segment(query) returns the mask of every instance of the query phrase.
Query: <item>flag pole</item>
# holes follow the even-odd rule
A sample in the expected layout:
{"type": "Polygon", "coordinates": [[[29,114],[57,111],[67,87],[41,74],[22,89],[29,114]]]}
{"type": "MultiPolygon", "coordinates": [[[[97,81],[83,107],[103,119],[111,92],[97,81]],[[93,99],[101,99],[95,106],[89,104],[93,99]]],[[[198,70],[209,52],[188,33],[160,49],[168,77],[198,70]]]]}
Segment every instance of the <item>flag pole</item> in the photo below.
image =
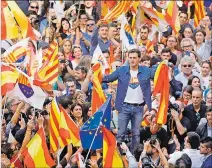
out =
{"type": "Polygon", "coordinates": [[[88,158],[88,156],[90,152],[93,145],[94,141],[96,137],[101,124],[102,117],[101,117],[99,125],[96,131],[93,139],[91,143],[91,145],[85,159],[84,164],[85,164],[88,158]]]}
{"type": "Polygon", "coordinates": [[[21,32],[22,32],[21,28],[13,14],[10,7],[8,6],[10,5],[7,6],[10,12],[9,12],[12,17],[14,20],[18,28],[18,33],[20,34],[21,38],[23,38],[21,32]]]}

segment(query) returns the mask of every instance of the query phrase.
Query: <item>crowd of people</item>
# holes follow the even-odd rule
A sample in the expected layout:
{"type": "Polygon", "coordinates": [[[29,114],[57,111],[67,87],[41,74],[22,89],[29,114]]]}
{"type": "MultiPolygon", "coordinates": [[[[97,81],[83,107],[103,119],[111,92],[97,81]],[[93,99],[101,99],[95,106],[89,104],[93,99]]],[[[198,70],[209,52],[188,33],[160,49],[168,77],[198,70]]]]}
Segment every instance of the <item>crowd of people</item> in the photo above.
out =
{"type": "MultiPolygon", "coordinates": [[[[58,54],[59,64],[58,69],[59,73],[58,80],[52,85],[53,95],[49,95],[44,102],[43,110],[34,109],[32,105],[15,97],[2,96],[1,148],[1,167],[10,167],[14,160],[16,167],[24,167],[23,157],[16,158],[40,127],[44,127],[48,148],[50,143],[49,138],[49,114],[52,99],[57,95],[59,104],[64,108],[79,128],[92,116],[92,96],[93,82],[92,59],[95,49],[99,46],[107,62],[111,69],[111,73],[102,77],[102,88],[107,99],[111,95],[112,110],[111,131],[116,137],[118,150],[126,167],[160,167],[207,168],[212,167],[212,66],[212,42],[211,37],[212,23],[212,4],[205,6],[205,15],[197,27],[194,27],[194,1],[185,1],[179,8],[180,31],[176,34],[170,25],[165,33],[157,31],[152,34],[153,30],[152,25],[148,23],[136,22],[136,32],[133,36],[136,45],[134,49],[127,50],[120,39],[121,22],[116,20],[110,21],[101,19],[101,1],[90,0],[78,1],[67,1],[61,2],[64,14],[62,18],[58,17],[54,2],[45,1],[30,1],[24,0],[16,2],[29,19],[37,39],[37,46],[30,46],[37,50],[42,49],[43,56],[47,52],[51,42],[56,39],[59,47],[58,54]],[[153,95],[154,87],[154,77],[156,69],[162,61],[166,61],[169,68],[168,74],[170,87],[167,121],[164,125],[157,124],[157,113],[159,109],[161,96],[160,94],[153,95]],[[153,45],[148,48],[149,42],[153,45]],[[114,61],[110,62],[113,55],[114,61]]],[[[57,158],[58,153],[50,153],[56,164],[55,167],[77,167],[77,153],[80,151],[84,160],[88,152],[80,147],[75,147],[69,144],[62,151],[57,158]]],[[[91,150],[86,166],[94,168],[103,167],[102,150],[91,150]]],[[[17,43],[19,39],[1,40],[2,46],[1,51],[2,55],[10,47],[17,43]]],[[[158,11],[163,10],[156,4],[147,0],[146,4],[158,11]]],[[[125,16],[131,26],[133,16],[132,11],[128,11],[125,16]]],[[[144,4],[143,0],[138,8],[144,4]]]]}

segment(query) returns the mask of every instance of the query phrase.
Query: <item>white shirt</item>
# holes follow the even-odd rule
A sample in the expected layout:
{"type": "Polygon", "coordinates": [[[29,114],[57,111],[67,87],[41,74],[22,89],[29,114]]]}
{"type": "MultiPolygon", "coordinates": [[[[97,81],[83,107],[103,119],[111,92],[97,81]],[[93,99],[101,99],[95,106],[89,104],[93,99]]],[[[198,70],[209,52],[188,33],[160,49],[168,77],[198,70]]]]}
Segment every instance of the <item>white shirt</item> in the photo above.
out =
{"type": "Polygon", "coordinates": [[[170,163],[175,164],[175,163],[184,153],[188,155],[191,159],[192,163],[192,168],[197,168],[201,167],[202,163],[203,163],[204,155],[200,154],[200,151],[195,149],[183,149],[182,151],[178,151],[173,153],[173,154],[170,155],[170,160],[169,158],[168,163],[170,163]]]}
{"type": "Polygon", "coordinates": [[[131,103],[136,103],[140,104],[144,102],[143,95],[143,93],[140,86],[137,75],[138,74],[138,70],[136,71],[134,71],[130,70],[131,78],[129,83],[128,88],[124,102],[131,103]]]}

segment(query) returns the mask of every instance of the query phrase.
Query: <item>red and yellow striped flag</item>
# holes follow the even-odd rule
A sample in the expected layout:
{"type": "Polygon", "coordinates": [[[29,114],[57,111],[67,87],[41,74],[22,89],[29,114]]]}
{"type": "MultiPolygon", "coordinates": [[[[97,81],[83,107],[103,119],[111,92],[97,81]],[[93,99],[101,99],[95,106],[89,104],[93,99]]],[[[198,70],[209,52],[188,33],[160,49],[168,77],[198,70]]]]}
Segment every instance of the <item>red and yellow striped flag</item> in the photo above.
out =
{"type": "Polygon", "coordinates": [[[35,73],[35,79],[36,79],[40,80],[45,81],[50,84],[52,84],[58,80],[58,67],[59,63],[58,58],[58,45],[56,40],[54,40],[50,45],[46,54],[43,58],[43,64],[39,71],[35,73]]]}
{"type": "Polygon", "coordinates": [[[55,165],[55,164],[49,153],[44,132],[44,129],[42,128],[41,127],[38,131],[30,141],[26,147],[24,148],[22,152],[22,156],[24,157],[24,163],[26,166],[27,167],[51,167],[55,165]]]}
{"type": "Polygon", "coordinates": [[[11,66],[13,65],[8,66],[4,65],[1,65],[1,95],[6,95],[6,93],[13,90],[17,81],[18,77],[19,77],[19,73],[16,71],[15,67],[11,66]]]}
{"type": "Polygon", "coordinates": [[[27,54],[27,51],[25,47],[20,47],[20,46],[14,49],[14,50],[4,57],[2,59],[3,62],[10,63],[19,63],[23,62],[27,54]]]}
{"type": "Polygon", "coordinates": [[[104,17],[104,20],[114,20],[118,18],[121,14],[126,13],[128,12],[133,2],[134,1],[119,1],[115,7],[104,17]]]}
{"type": "Polygon", "coordinates": [[[179,32],[180,28],[180,24],[178,16],[179,12],[178,10],[177,1],[170,1],[167,8],[165,16],[166,21],[168,22],[174,31],[176,35],[179,32]]]}
{"type": "Polygon", "coordinates": [[[3,0],[5,1],[1,1],[1,40],[9,39],[13,39],[19,37],[19,30],[18,25],[20,28],[20,30],[22,38],[30,37],[30,38],[34,40],[36,39],[34,34],[30,23],[28,19],[23,12],[16,3],[15,1],[3,0]]]}
{"type": "Polygon", "coordinates": [[[161,62],[157,68],[154,78],[154,88],[153,95],[156,96],[156,94],[160,93],[161,94],[160,99],[160,104],[157,115],[157,123],[160,124],[165,124],[167,119],[167,114],[169,102],[169,73],[169,68],[164,61],[162,62],[161,62]]]}
{"type": "Polygon", "coordinates": [[[122,160],[120,155],[116,149],[116,139],[114,135],[108,130],[104,127],[100,127],[102,128],[103,136],[103,166],[104,168],[115,167],[123,168],[124,166],[124,164],[122,160]]]}
{"type": "Polygon", "coordinates": [[[195,8],[194,13],[194,26],[197,27],[198,26],[200,21],[205,17],[205,14],[204,1],[199,0],[195,0],[194,3],[195,8]]]}
{"type": "Polygon", "coordinates": [[[74,146],[78,146],[80,145],[79,130],[79,129],[74,122],[68,115],[66,111],[60,106],[58,106],[56,99],[55,97],[52,102],[50,114],[50,147],[51,151],[55,152],[56,151],[60,148],[62,148],[68,144],[72,143],[74,146]]]}
{"type": "Polygon", "coordinates": [[[92,114],[94,114],[101,106],[101,105],[105,103],[106,99],[106,98],[102,89],[101,83],[102,81],[102,77],[101,68],[102,68],[100,63],[97,63],[92,66],[93,74],[93,81],[92,98],[91,102],[92,108],[92,114]]]}

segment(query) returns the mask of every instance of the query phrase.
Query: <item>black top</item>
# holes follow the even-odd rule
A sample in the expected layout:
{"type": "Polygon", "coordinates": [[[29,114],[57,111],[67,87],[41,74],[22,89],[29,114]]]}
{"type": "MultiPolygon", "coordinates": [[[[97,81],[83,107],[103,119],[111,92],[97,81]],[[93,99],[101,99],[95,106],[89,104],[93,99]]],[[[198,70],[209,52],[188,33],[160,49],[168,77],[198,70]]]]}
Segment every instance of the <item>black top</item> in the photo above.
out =
{"type": "Polygon", "coordinates": [[[150,131],[150,127],[149,126],[141,128],[140,133],[140,142],[142,145],[144,140],[145,141],[149,139],[154,136],[155,137],[160,140],[161,144],[161,146],[160,144],[161,148],[166,147],[167,149],[168,142],[168,138],[167,133],[165,129],[161,127],[157,133],[153,135],[150,131]]]}
{"type": "Polygon", "coordinates": [[[190,120],[191,124],[191,129],[187,131],[196,131],[196,129],[199,123],[200,119],[205,117],[206,107],[206,105],[205,104],[201,104],[200,109],[198,112],[195,111],[193,105],[194,104],[189,104],[191,105],[186,106],[183,112],[183,116],[188,118],[190,120]]]}

